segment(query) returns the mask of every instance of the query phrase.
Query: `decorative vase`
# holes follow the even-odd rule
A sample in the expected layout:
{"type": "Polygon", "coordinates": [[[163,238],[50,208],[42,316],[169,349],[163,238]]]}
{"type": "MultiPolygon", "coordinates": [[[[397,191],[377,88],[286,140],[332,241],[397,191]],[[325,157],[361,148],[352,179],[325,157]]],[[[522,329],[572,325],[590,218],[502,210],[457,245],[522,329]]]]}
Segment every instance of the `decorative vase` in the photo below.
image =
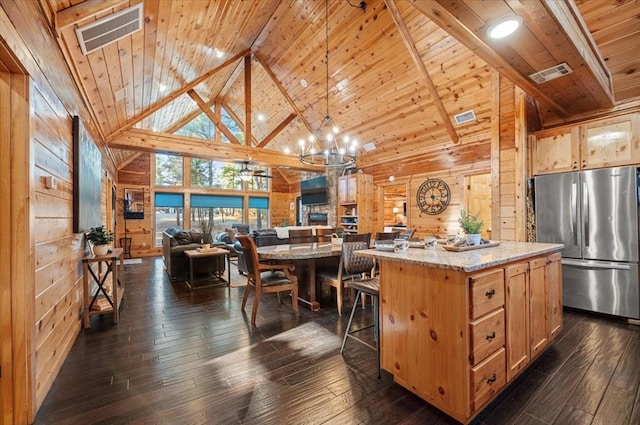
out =
{"type": "Polygon", "coordinates": [[[103,256],[108,254],[109,249],[109,245],[93,245],[93,250],[94,256],[103,256]]]}
{"type": "Polygon", "coordinates": [[[467,237],[467,243],[470,245],[480,245],[481,235],[479,234],[468,234],[467,237]]]}
{"type": "Polygon", "coordinates": [[[332,237],[331,240],[332,244],[337,244],[339,245],[343,243],[343,238],[338,238],[332,237]]]}

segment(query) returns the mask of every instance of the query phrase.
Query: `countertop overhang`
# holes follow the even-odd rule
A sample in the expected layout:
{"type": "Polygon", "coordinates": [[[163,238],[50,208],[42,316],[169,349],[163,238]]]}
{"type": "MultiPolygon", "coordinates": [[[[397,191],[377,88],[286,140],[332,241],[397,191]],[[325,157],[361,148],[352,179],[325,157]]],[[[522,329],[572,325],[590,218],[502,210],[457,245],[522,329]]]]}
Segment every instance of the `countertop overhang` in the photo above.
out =
{"type": "Polygon", "coordinates": [[[436,249],[410,248],[403,253],[398,253],[373,249],[357,251],[354,254],[375,258],[381,260],[388,260],[444,269],[448,269],[467,272],[472,272],[536,256],[560,251],[565,245],[559,244],[501,241],[500,245],[473,250],[456,252],[452,251],[447,251],[439,244],[436,249]]]}

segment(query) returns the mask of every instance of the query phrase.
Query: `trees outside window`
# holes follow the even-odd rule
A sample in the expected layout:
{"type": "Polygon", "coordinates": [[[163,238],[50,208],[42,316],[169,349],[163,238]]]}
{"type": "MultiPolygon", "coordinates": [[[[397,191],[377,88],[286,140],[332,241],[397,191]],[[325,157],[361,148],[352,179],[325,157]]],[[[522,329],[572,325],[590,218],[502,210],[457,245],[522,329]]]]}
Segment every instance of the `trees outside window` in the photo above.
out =
{"type": "Polygon", "coordinates": [[[183,164],[182,157],[164,154],[155,154],[155,184],[158,186],[183,186],[183,164]]]}

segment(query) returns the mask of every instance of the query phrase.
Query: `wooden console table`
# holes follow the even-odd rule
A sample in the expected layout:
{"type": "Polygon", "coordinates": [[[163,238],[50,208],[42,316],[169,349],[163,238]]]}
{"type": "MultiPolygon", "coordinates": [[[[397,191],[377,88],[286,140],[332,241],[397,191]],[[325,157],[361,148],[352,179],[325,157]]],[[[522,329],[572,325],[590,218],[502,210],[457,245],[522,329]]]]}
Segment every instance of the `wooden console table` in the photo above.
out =
{"type": "Polygon", "coordinates": [[[103,256],[97,256],[91,255],[83,258],[83,288],[84,292],[83,301],[83,320],[84,328],[90,328],[90,316],[104,314],[113,313],[113,323],[119,322],[119,309],[124,291],[124,257],[122,248],[112,248],[109,253],[103,256]],[[97,274],[91,266],[93,263],[97,263],[97,274]],[[111,284],[107,285],[109,275],[111,275],[111,284]],[[105,288],[111,287],[111,295],[105,288]],[[95,292],[93,290],[94,284],[97,285],[95,292]],[[103,265],[105,269],[103,275],[103,265]]]}

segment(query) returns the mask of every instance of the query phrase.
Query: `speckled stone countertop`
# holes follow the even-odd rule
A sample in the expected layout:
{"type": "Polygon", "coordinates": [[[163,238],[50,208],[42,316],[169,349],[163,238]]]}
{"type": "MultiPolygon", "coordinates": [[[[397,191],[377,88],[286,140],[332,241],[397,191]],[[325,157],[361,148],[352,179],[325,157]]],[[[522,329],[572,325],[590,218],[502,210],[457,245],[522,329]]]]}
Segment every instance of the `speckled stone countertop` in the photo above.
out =
{"type": "Polygon", "coordinates": [[[440,243],[435,250],[420,248],[408,248],[405,253],[397,253],[373,249],[361,251],[356,251],[356,255],[361,255],[376,258],[382,260],[390,260],[439,268],[457,270],[467,272],[472,272],[540,255],[547,254],[559,251],[563,248],[563,244],[512,242],[504,241],[500,245],[468,251],[454,252],[446,251],[440,243]]]}
{"type": "Polygon", "coordinates": [[[290,260],[319,258],[335,256],[341,256],[342,246],[328,242],[323,243],[293,244],[288,244],[258,247],[257,250],[260,258],[282,260],[290,260]]]}

